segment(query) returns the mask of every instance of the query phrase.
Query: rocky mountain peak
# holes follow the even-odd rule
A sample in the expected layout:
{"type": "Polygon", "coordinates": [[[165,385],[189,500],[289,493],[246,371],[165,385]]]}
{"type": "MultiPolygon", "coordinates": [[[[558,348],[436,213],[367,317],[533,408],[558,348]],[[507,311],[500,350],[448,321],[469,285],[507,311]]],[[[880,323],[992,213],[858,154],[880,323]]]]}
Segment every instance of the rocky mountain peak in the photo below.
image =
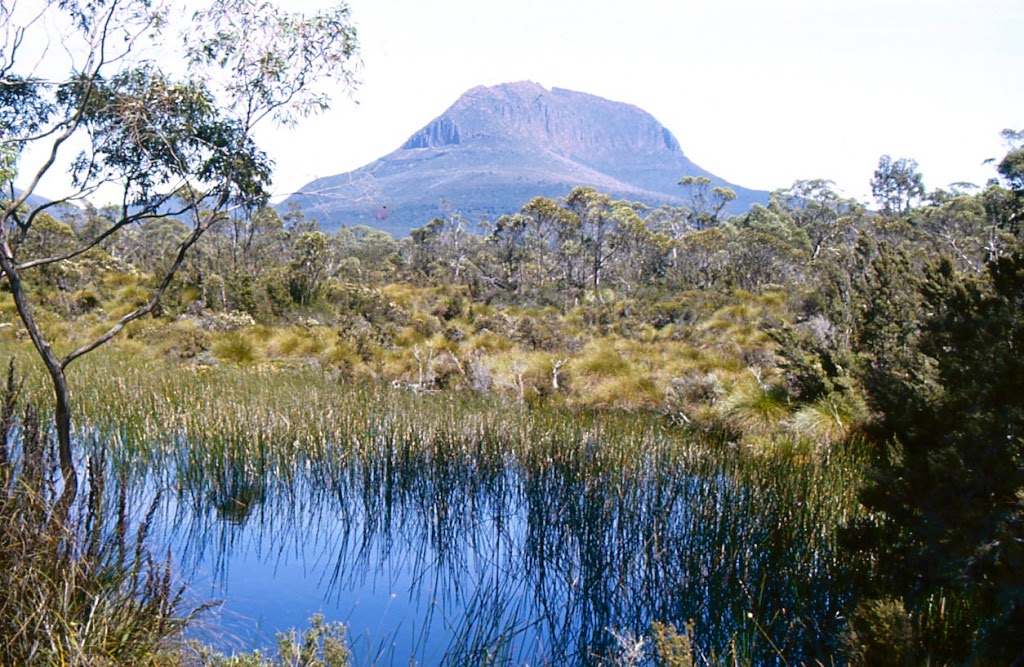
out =
{"type": "Polygon", "coordinates": [[[435,148],[473,141],[497,144],[526,142],[564,157],[597,167],[605,167],[611,160],[619,164],[624,157],[640,158],[661,154],[683,155],[679,144],[671,132],[649,114],[632,105],[607,100],[596,96],[560,88],[546,89],[536,82],[523,81],[492,86],[478,86],[466,92],[443,114],[407,140],[401,149],[435,148]]]}
{"type": "Polygon", "coordinates": [[[503,214],[514,213],[535,196],[558,197],[567,195],[575,186],[584,185],[612,195],[653,205],[682,205],[686,201],[678,183],[683,176],[706,176],[716,185],[732,186],[738,196],[732,208],[739,211],[754,202],[767,202],[767,194],[737,187],[697,166],[685,156],[673,134],[648,113],[635,106],[561,88],[548,89],[535,82],[521,81],[491,86],[477,86],[465,92],[447,110],[406,140],[399,149],[354,171],[313,181],[285,203],[298,203],[327,229],[343,225],[371,225],[401,236],[431,220],[457,212],[468,220],[496,219],[503,214]]]}

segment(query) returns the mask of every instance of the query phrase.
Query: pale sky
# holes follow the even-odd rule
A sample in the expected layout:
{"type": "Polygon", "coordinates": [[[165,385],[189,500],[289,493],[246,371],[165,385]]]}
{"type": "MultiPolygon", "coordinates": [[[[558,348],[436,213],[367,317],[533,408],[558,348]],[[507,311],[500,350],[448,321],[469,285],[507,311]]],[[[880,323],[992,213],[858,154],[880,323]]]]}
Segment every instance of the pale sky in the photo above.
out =
{"type": "MultiPolygon", "coordinates": [[[[1006,154],[999,132],[1005,128],[1024,129],[1024,0],[530,0],[349,0],[362,49],[361,85],[351,99],[339,88],[331,111],[290,130],[263,127],[257,139],[276,161],[275,192],[280,198],[316,178],[350,171],[394,150],[472,87],[522,80],[584,92],[639,106],[674,133],[689,159],[739,186],[769,190],[785,187],[797,179],[830,178],[849,196],[870,200],[869,180],[881,154],[917,159],[929,190],[963,180],[983,185],[996,171],[982,161],[1006,154]]],[[[282,0],[290,8],[311,9],[329,4],[329,0],[282,0]]]]}
{"type": "Polygon", "coordinates": [[[917,159],[929,189],[967,180],[981,185],[996,172],[982,161],[1006,154],[999,132],[1004,128],[1024,129],[1024,3],[1020,0],[587,0],[350,0],[362,47],[362,86],[354,93],[358,106],[339,94],[330,113],[296,130],[260,138],[277,162],[276,190],[284,194],[315,178],[352,170],[392,151],[472,87],[521,80],[585,92],[635,105],[650,113],[674,133],[690,160],[741,186],[772,190],[806,178],[830,178],[851,197],[870,199],[869,180],[881,154],[917,159]]]}

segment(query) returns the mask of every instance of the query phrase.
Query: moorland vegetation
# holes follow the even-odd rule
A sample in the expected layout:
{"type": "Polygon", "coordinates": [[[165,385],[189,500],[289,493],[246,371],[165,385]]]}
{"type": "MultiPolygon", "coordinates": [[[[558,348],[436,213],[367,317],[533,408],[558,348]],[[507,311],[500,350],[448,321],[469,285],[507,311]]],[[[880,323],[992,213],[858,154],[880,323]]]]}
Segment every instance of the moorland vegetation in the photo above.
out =
{"type": "MultiPolygon", "coordinates": [[[[806,543],[820,550],[791,558],[815,577],[845,582],[828,625],[812,608],[782,629],[754,615],[746,649],[740,631],[715,639],[671,619],[653,619],[654,660],[683,665],[698,655],[730,663],[827,659],[859,664],[1008,664],[1024,658],[1024,394],[1021,350],[1024,344],[1024,132],[1005,131],[1008,149],[990,183],[927,191],[913,160],[882,157],[871,181],[877,209],[844,197],[826,180],[799,181],[741,215],[725,216],[731,193],[700,178],[683,178],[689,206],[653,209],[580,186],[562,199],[533,198],[520,211],[474,228],[456,214],[428,222],[400,240],[364,226],[325,231],[297,209],[281,214],[265,204],[271,166],[252,140],[252,129],[265,116],[292,123],[327,104],[305,87],[323,75],[350,79],[355,44],[344,9],[305,21],[238,2],[215,3],[204,23],[224,29],[197,36],[187,54],[196,76],[177,83],[147,63],[120,70],[133,46],[162,26],[147,3],[58,3],[69,30],[96,48],[67,82],[21,76],[14,66],[24,35],[15,30],[4,43],[0,180],[5,190],[0,267],[0,345],[22,374],[9,373],[3,402],[0,512],[4,521],[1,656],[13,664],[261,664],[262,655],[223,657],[180,641],[191,615],[175,592],[170,560],[149,553],[145,513],[132,531],[122,494],[134,469],[157,469],[175,457],[173,490],[193,475],[236,511],[299,473],[342,479],[346,464],[406,460],[437,465],[515,461],[527,479],[550,467],[592,480],[644,474],[643,462],[713,460],[755,492],[742,497],[773,508],[769,545],[781,551],[806,543]],[[25,147],[42,141],[54,150],[78,132],[94,143],[73,165],[75,191],[64,200],[29,200],[51,159],[23,193],[12,188],[25,147]],[[597,415],[626,427],[596,454],[584,428],[597,415]],[[123,189],[120,206],[66,207],[115,183],[123,189]],[[383,446],[378,438],[382,416],[403,424],[383,446]],[[121,54],[96,47],[123,43],[121,54]]],[[[316,619],[306,635],[282,637],[280,665],[347,661],[341,627],[316,619]]]]}
{"type": "MultiPolygon", "coordinates": [[[[933,659],[996,664],[1015,655],[1021,612],[1020,551],[1020,367],[1022,271],[1019,196],[1014,146],[1000,165],[1005,184],[993,181],[983,187],[884,196],[885,160],[875,177],[879,211],[842,198],[824,181],[797,183],[744,215],[692,223],[693,209],[652,210],[581,188],[562,201],[540,199],[474,233],[458,217],[433,222],[402,240],[363,227],[324,233],[298,212],[225,216],[205,234],[177,271],[154,314],[132,322],[102,353],[128,365],[99,375],[128,379],[139,362],[200,384],[228,382],[213,393],[262,424],[295,422],[322,435],[332,428],[312,418],[329,407],[290,414],[288,395],[301,396],[308,410],[316,394],[267,377],[317,377],[340,394],[361,386],[429,405],[438,396],[491,397],[536,410],[611,411],[659,418],[667,428],[699,434],[769,461],[800,442],[813,459],[866,442],[873,453],[833,493],[859,492],[859,504],[832,536],[863,569],[861,598],[842,634],[851,660],[874,664],[898,645],[899,662],[933,659]],[[272,393],[242,398],[227,388],[259,377],[272,393]]],[[[142,223],[74,260],[31,273],[38,325],[58,346],[103,331],[147,299],[188,230],[174,218],[142,223]]],[[[110,224],[99,210],[59,219],[40,217],[20,248],[24,258],[52,255],[110,224]]],[[[165,424],[176,419],[157,405],[136,405],[151,421],[105,404],[110,390],[79,391],[78,409],[87,420],[104,411],[119,412],[121,423],[165,424]]],[[[27,335],[9,290],[0,294],[7,353],[23,357],[27,335]]],[[[196,432],[223,432],[232,418],[222,415],[196,432]]],[[[329,445],[308,433],[298,440],[329,445]]],[[[158,428],[138,440],[158,441],[158,428]]],[[[168,398],[180,407],[200,401],[168,398]]]]}

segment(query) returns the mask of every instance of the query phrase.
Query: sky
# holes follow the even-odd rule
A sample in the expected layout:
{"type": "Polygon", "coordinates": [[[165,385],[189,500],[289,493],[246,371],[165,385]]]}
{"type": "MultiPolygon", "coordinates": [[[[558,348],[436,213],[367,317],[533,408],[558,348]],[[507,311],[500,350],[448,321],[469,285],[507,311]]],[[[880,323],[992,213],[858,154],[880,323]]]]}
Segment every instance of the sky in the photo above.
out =
{"type": "Polygon", "coordinates": [[[797,179],[830,178],[849,196],[870,200],[870,179],[881,154],[915,159],[930,190],[963,180],[982,185],[996,173],[986,160],[1006,153],[1000,133],[1004,128],[1024,129],[1024,3],[1019,0],[586,0],[349,0],[362,49],[361,85],[352,99],[337,94],[331,112],[289,132],[261,134],[261,141],[278,163],[275,187],[280,195],[300,187],[311,179],[352,170],[392,151],[472,87],[522,80],[589,93],[642,107],[675,134],[688,158],[713,173],[742,186],[769,190],[785,187],[797,179]]]}
{"type": "MultiPolygon", "coordinates": [[[[786,187],[798,179],[829,178],[848,196],[870,201],[869,180],[881,154],[915,159],[930,190],[963,180],[981,185],[996,173],[984,160],[1003,156],[1002,128],[1024,129],[1024,3],[1020,0],[718,0],[349,0],[361,47],[360,85],[350,96],[338,85],[330,111],[293,129],[261,128],[257,140],[276,162],[275,192],[279,199],[316,178],[350,171],[394,150],[473,86],[524,80],[585,92],[641,107],[674,133],[690,160],[737,185],[768,190],[786,187]]],[[[308,10],[327,5],[327,0],[291,0],[285,5],[308,10]]]]}

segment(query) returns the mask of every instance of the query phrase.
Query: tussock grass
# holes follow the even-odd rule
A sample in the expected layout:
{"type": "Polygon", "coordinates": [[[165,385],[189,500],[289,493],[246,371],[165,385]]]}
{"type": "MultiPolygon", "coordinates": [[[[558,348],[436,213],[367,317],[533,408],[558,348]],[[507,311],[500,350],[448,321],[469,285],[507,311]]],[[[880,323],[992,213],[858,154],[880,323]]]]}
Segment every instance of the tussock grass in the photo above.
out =
{"type": "Polygon", "coordinates": [[[584,356],[573,364],[574,368],[581,373],[591,374],[596,376],[613,377],[627,374],[631,368],[630,362],[621,356],[611,343],[602,343],[592,347],[584,356]]]}
{"type": "Polygon", "coordinates": [[[809,404],[802,406],[793,416],[791,422],[792,429],[797,433],[826,445],[830,445],[848,440],[858,428],[864,424],[869,416],[866,405],[856,396],[845,393],[824,396],[809,404]]]}
{"type": "Polygon", "coordinates": [[[730,428],[742,434],[747,434],[756,436],[769,434],[777,430],[779,424],[787,419],[792,408],[785,388],[778,384],[766,384],[758,379],[743,381],[737,384],[723,400],[720,405],[719,413],[730,428]]]}
{"type": "Polygon", "coordinates": [[[212,344],[212,350],[215,356],[220,360],[236,364],[250,364],[257,360],[260,355],[256,342],[243,331],[232,331],[219,335],[212,344]]]}

